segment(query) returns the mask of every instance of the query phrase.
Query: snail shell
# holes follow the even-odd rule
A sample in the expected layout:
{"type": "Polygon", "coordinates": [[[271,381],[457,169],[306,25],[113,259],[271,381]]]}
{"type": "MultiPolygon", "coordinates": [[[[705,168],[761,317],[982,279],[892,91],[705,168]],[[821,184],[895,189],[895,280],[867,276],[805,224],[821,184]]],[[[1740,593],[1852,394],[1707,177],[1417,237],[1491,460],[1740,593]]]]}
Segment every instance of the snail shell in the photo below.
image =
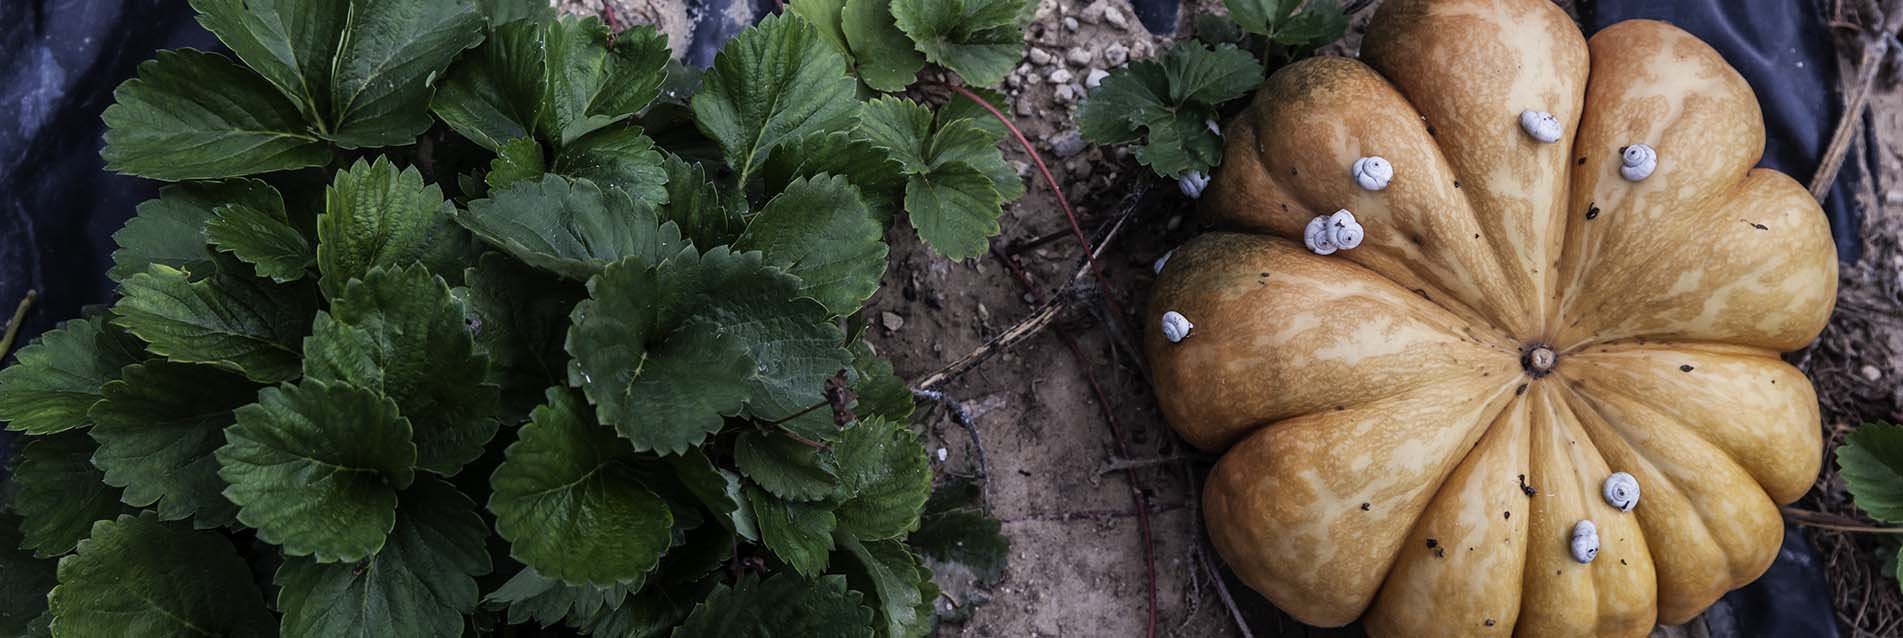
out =
{"type": "Polygon", "coordinates": [[[1387,187],[1393,176],[1393,165],[1383,158],[1378,156],[1371,156],[1358,159],[1352,166],[1352,173],[1358,185],[1362,188],[1369,191],[1379,191],[1387,187]]]}
{"type": "Polygon", "coordinates": [[[1340,249],[1345,250],[1356,248],[1360,245],[1364,237],[1363,229],[1358,223],[1351,212],[1344,208],[1329,216],[1327,226],[1330,242],[1340,249]]]}
{"type": "Polygon", "coordinates": [[[1600,542],[1595,525],[1589,520],[1581,520],[1574,526],[1570,547],[1573,558],[1580,563],[1590,563],[1595,559],[1600,546],[1600,542]]]}
{"type": "Polygon", "coordinates": [[[1636,182],[1647,178],[1655,171],[1657,164],[1657,152],[1647,144],[1633,144],[1622,149],[1620,173],[1626,180],[1636,182]]]}
{"type": "Polygon", "coordinates": [[[1562,134],[1562,129],[1558,120],[1550,112],[1527,110],[1520,113],[1520,125],[1529,136],[1543,143],[1553,143],[1558,141],[1562,134]]]}
{"type": "Polygon", "coordinates": [[[1215,120],[1211,119],[1206,119],[1205,122],[1206,128],[1219,137],[1223,136],[1222,130],[1215,120]]]}
{"type": "Polygon", "coordinates": [[[1640,497],[1639,485],[1634,476],[1625,472],[1617,472],[1608,477],[1603,484],[1602,493],[1607,503],[1623,512],[1630,512],[1637,504],[1640,497]]]}
{"type": "Polygon", "coordinates": [[[1304,242],[1307,248],[1319,255],[1329,255],[1335,252],[1339,248],[1333,242],[1329,227],[1329,218],[1325,216],[1317,216],[1307,224],[1304,234],[1304,242]]]}
{"type": "Polygon", "coordinates": [[[1187,197],[1194,199],[1199,198],[1209,183],[1211,177],[1200,171],[1191,171],[1178,179],[1179,190],[1187,197]]]}
{"type": "Polygon", "coordinates": [[[1178,343],[1189,335],[1194,326],[1186,317],[1175,311],[1166,311],[1163,316],[1161,321],[1163,333],[1171,343],[1178,343]]]}
{"type": "Polygon", "coordinates": [[[1174,249],[1171,249],[1158,258],[1153,263],[1153,273],[1160,275],[1169,260],[1173,254],[1174,249]]]}

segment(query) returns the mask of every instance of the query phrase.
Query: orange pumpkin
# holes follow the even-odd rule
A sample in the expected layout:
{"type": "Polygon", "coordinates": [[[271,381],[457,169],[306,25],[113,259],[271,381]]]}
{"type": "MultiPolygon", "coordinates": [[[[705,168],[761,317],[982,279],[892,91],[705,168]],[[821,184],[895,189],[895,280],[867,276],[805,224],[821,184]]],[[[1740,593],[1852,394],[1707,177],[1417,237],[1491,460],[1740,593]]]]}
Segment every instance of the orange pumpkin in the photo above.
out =
{"type": "Polygon", "coordinates": [[[1331,627],[1361,619],[1375,636],[1641,636],[1656,622],[1682,623],[1768,568],[1783,538],[1779,507],[1809,490],[1822,459],[1817,402],[1808,379],[1778,356],[1807,344],[1823,329],[1835,298],[1836,258],[1824,216],[1802,186],[1779,172],[1757,168],[1765,137],[1759,106],[1747,83],[1708,45],[1669,24],[1634,20],[1609,27],[1587,41],[1568,17],[1546,0],[1387,0],[1368,29],[1362,60],[1314,57],[1270,76],[1247,110],[1225,128],[1226,157],[1201,201],[1204,219],[1229,231],[1204,235],[1173,252],[1154,291],[1146,347],[1161,405],[1172,426],[1196,447],[1222,453],[1202,497],[1211,540],[1240,578],[1300,621],[1331,627]],[[1359,246],[1329,253],[1327,219],[1340,208],[1350,211],[1363,235],[1359,246]],[[1618,471],[1637,479],[1637,507],[1615,507],[1606,482],[1618,471]]]}

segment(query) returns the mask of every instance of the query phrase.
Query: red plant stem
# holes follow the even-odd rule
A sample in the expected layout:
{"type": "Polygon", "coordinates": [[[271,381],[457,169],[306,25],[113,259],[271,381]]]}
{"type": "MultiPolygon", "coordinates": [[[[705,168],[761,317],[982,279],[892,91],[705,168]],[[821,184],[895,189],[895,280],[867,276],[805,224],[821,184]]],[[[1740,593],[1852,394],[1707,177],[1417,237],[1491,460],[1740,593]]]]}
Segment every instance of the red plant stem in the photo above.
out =
{"type": "MultiPolygon", "coordinates": [[[[1148,500],[1137,480],[1137,470],[1133,469],[1125,473],[1136,513],[1145,561],[1148,606],[1146,636],[1155,638],[1158,618],[1157,579],[1148,500]]],[[[1112,408],[1081,348],[1067,332],[1053,331],[1067,347],[1082,370],[1111,431],[1116,454],[1123,458],[1130,458],[1129,448],[1112,408]]],[[[1032,280],[1016,261],[993,245],[990,250],[993,256],[1003,262],[1024,289],[1042,305],[1043,297],[1032,280]]],[[[1093,251],[1086,248],[1086,258],[1090,257],[1093,251]]]]}
{"type": "Polygon", "coordinates": [[[961,85],[945,84],[948,88],[982,107],[1006,127],[1033,161],[1054,194],[1067,218],[1074,235],[1084,250],[1084,254],[1101,289],[1104,298],[1120,321],[1126,316],[1116,299],[1095,257],[1094,247],[1083,231],[1070,203],[1040,154],[1017,126],[1005,115],[978,95],[961,85]]]}

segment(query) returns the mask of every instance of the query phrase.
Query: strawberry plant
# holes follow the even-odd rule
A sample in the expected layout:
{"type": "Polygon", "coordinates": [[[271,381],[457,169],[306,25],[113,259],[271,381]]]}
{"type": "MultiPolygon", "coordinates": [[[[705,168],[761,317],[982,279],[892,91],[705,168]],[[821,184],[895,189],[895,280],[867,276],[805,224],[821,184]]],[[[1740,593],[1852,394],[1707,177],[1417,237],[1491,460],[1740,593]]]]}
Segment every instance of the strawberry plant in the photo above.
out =
{"type": "Polygon", "coordinates": [[[807,3],[739,34],[703,75],[671,63],[666,40],[646,26],[616,34],[594,18],[556,17],[538,0],[192,0],[200,19],[232,52],[162,51],[116,91],[103,156],[112,171],[171,182],[114,236],[115,300],[40,337],[0,373],[0,421],[25,436],[10,468],[0,532],[0,635],[454,636],[547,628],[600,636],[919,636],[931,630],[937,593],[924,559],[981,562],[994,575],[1004,552],[995,522],[948,506],[927,514],[933,472],[908,421],[914,407],[907,387],[862,339],[862,308],[887,268],[886,229],[904,218],[935,250],[955,258],[982,254],[1003,203],[1024,193],[996,146],[1004,131],[980,109],[861,95],[905,89],[928,60],[979,82],[995,81],[1006,45],[1015,53],[1026,6],[1019,0],[853,0],[809,23],[807,3]]]}

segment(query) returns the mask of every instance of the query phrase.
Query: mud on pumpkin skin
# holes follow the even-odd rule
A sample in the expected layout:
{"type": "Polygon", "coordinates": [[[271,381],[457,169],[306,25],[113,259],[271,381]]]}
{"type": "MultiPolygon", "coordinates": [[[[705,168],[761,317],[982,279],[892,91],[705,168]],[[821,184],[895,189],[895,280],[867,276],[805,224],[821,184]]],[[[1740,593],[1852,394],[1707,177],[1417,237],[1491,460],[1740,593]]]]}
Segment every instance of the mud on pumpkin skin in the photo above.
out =
{"type": "Polygon", "coordinates": [[[1638,20],[1611,26],[1587,41],[1563,12],[1544,0],[1388,0],[1372,21],[1360,60],[1316,57],[1280,69],[1225,131],[1225,158],[1198,201],[1204,220],[1220,228],[1173,251],[1152,295],[1145,345],[1162,409],[1174,429],[1199,448],[1222,454],[1203,495],[1211,540],[1240,578],[1300,621],[1329,627],[1361,620],[1372,636],[1643,636],[1656,623],[1681,623],[1768,568],[1783,538],[1778,508],[1808,491],[1822,461],[1817,402],[1808,379],[1777,356],[1815,339],[1834,303],[1837,265],[1825,218],[1803,187],[1781,173],[1757,168],[1765,135],[1756,97],[1713,49],[1670,24],[1638,20]],[[1313,220],[1352,210],[1358,248],[1319,252],[1313,220]],[[1163,334],[1166,310],[1194,320],[1194,336],[1173,341],[1163,334]]]}

